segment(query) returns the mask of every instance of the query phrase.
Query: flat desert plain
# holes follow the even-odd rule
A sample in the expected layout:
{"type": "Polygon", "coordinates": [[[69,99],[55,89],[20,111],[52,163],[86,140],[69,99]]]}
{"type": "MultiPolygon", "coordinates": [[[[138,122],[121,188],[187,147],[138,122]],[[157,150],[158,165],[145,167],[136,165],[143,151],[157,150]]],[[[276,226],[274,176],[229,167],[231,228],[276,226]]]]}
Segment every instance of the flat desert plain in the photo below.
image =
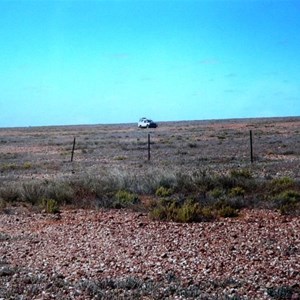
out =
{"type": "MultiPolygon", "coordinates": [[[[123,209],[88,209],[64,207],[59,214],[51,214],[13,204],[0,211],[0,299],[300,299],[300,216],[283,215],[277,210],[244,208],[236,218],[220,218],[211,222],[181,223],[152,220],[146,212],[123,209]]],[[[104,170],[132,174],[155,173],[160,171],[190,173],[197,171],[219,174],[226,174],[232,170],[250,170],[253,177],[259,180],[269,180],[285,177],[300,182],[300,117],[278,118],[168,122],[158,122],[157,129],[138,129],[136,124],[95,125],[10,128],[0,128],[0,188],[15,184],[20,185],[31,181],[72,180],[78,178],[96,176],[104,170]],[[250,131],[252,136],[252,157],[250,143],[250,131]]]]}

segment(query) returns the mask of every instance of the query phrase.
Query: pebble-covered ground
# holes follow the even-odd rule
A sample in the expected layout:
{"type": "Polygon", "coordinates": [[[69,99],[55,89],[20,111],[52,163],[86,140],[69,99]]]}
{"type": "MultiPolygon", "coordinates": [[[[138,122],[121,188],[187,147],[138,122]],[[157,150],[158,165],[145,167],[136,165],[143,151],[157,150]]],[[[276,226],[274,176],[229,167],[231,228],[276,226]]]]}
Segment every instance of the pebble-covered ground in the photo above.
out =
{"type": "Polygon", "coordinates": [[[263,210],[244,210],[238,218],[217,220],[213,222],[186,224],[152,221],[145,214],[118,210],[63,210],[60,215],[40,214],[17,210],[12,213],[0,213],[0,299],[295,299],[300,299],[300,217],[281,216],[278,212],[263,210]]]}

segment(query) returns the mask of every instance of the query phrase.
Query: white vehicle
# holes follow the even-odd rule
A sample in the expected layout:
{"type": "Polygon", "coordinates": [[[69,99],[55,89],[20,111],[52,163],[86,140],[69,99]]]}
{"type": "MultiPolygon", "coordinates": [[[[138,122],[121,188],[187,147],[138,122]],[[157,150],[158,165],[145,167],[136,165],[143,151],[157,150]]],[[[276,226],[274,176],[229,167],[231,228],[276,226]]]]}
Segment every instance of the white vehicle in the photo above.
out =
{"type": "Polygon", "coordinates": [[[141,128],[156,128],[157,126],[157,124],[151,120],[144,117],[140,119],[138,123],[138,127],[141,128]]]}

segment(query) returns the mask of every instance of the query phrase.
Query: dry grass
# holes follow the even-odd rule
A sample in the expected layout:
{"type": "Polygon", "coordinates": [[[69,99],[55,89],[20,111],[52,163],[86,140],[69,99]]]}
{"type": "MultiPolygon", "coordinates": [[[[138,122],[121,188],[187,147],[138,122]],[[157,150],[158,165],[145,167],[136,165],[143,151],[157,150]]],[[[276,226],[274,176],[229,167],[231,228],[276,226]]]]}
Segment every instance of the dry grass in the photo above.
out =
{"type": "Polygon", "coordinates": [[[191,198],[202,205],[211,206],[220,201],[227,204],[220,207],[226,212],[228,207],[258,204],[263,200],[270,200],[267,206],[279,208],[284,212],[291,210],[298,210],[300,152],[299,139],[300,118],[281,118],[279,119],[261,119],[179,122],[161,123],[157,129],[140,130],[135,124],[81,126],[39,127],[0,129],[0,187],[1,207],[6,207],[6,202],[28,202],[34,205],[40,205],[42,199],[55,200],[58,205],[75,204],[80,207],[115,207],[117,193],[124,191],[142,196],[149,195],[156,197],[159,188],[169,191],[167,197],[174,201],[191,198]],[[249,130],[253,132],[254,163],[250,162],[249,130]],[[280,189],[280,178],[288,178],[293,181],[293,186],[280,189]],[[151,133],[151,160],[148,160],[147,145],[147,135],[151,133]],[[71,160],[73,138],[77,137],[73,163],[71,160]]]}

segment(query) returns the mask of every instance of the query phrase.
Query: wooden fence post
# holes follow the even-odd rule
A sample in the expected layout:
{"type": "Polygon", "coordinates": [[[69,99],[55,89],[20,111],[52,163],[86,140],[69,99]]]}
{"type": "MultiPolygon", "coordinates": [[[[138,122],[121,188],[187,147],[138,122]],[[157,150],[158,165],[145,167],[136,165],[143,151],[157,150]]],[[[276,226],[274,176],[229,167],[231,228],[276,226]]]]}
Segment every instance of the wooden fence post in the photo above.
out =
{"type": "Polygon", "coordinates": [[[150,151],[150,133],[148,133],[148,159],[149,161],[151,156],[150,151]]]}
{"type": "Polygon", "coordinates": [[[250,156],[251,162],[252,164],[254,160],[253,159],[253,141],[252,134],[252,130],[250,130],[250,156]]]}
{"type": "Polygon", "coordinates": [[[74,137],[72,150],[71,157],[71,162],[73,162],[74,153],[75,149],[76,137],[74,137]]]}

